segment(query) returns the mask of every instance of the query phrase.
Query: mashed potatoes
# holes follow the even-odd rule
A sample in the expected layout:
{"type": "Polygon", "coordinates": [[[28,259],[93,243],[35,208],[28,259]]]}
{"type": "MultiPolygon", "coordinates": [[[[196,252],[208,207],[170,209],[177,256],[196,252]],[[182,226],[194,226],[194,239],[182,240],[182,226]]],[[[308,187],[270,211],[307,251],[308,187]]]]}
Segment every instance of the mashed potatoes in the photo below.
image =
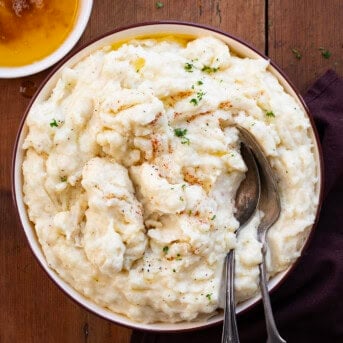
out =
{"type": "Polygon", "coordinates": [[[33,105],[26,121],[29,131],[24,144],[26,151],[23,167],[24,185],[24,200],[48,263],[60,276],[78,291],[100,305],[135,320],[144,322],[193,320],[210,316],[222,303],[220,292],[225,253],[236,248],[236,290],[239,301],[252,297],[258,290],[258,265],[261,261],[260,243],[256,240],[256,230],[262,213],[258,213],[237,238],[235,232],[239,225],[235,217],[234,199],[236,191],[245,176],[246,167],[240,153],[240,142],[236,124],[246,127],[260,142],[277,175],[282,207],[281,217],[269,233],[268,270],[271,275],[288,267],[298,256],[315,216],[317,174],[310,135],[310,123],[296,101],[284,91],[274,76],[266,70],[268,63],[265,59],[240,58],[231,53],[227,45],[211,37],[203,37],[186,43],[173,39],[156,39],[133,40],[115,50],[108,47],[95,52],[71,68],[65,68],[49,98],[33,105]]]}

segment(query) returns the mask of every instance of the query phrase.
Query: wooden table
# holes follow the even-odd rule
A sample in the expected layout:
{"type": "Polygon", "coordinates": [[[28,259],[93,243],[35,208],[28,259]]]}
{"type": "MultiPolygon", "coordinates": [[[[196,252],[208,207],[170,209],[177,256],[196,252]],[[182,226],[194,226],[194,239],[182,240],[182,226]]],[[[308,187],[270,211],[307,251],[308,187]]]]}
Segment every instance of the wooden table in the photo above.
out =
{"type": "MultiPolygon", "coordinates": [[[[212,26],[242,38],[272,58],[289,76],[300,90],[304,91],[315,79],[329,68],[335,69],[342,77],[343,71],[343,29],[343,0],[337,0],[220,0],[163,0],[163,8],[157,9],[154,0],[95,0],[92,15],[87,28],[78,46],[82,45],[106,31],[133,23],[156,20],[173,20],[190,21],[212,26]],[[331,52],[330,58],[325,58],[320,47],[327,49],[331,52]],[[298,59],[292,49],[297,49],[302,57],[298,59]]],[[[0,187],[0,226],[0,343],[44,343],[55,342],[62,343],[129,342],[131,330],[113,324],[90,313],[72,301],[52,282],[34,259],[18,221],[12,201],[10,176],[12,151],[19,123],[29,100],[18,93],[23,81],[31,80],[38,85],[50,71],[44,71],[39,74],[25,78],[10,80],[0,80],[0,116],[1,120],[0,187]]]]}

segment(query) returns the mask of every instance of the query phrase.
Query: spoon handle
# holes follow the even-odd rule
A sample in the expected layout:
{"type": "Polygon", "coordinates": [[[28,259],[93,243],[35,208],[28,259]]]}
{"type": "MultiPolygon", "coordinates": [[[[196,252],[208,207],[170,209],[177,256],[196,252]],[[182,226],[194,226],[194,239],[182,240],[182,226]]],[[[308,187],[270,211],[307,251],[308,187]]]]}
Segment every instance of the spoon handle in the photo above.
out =
{"type": "Polygon", "coordinates": [[[225,264],[226,273],[225,271],[226,278],[225,281],[225,304],[224,319],[222,337],[221,343],[239,343],[239,338],[236,318],[236,314],[234,294],[234,281],[235,261],[234,250],[232,250],[226,255],[225,264]]]}
{"type": "Polygon", "coordinates": [[[259,266],[260,274],[260,286],[261,290],[264,309],[267,333],[268,338],[267,339],[267,343],[287,343],[280,335],[277,329],[274,318],[271,306],[270,298],[267,286],[266,267],[265,257],[266,251],[266,243],[264,240],[262,247],[262,262],[259,266]]]}

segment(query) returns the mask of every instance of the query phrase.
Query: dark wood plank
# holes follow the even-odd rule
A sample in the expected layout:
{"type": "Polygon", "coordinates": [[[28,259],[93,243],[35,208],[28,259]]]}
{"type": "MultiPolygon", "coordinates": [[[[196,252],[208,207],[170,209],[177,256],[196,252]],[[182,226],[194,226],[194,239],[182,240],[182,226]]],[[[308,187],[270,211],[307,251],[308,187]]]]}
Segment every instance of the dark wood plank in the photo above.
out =
{"type": "Polygon", "coordinates": [[[157,1],[148,1],[144,0],[130,1],[120,0],[122,1],[105,1],[100,11],[94,11],[92,17],[89,29],[85,36],[87,39],[93,37],[93,33],[104,32],[120,27],[142,22],[162,20],[170,20],[189,21],[212,26],[233,34],[245,39],[250,42],[259,49],[264,50],[265,44],[265,34],[264,29],[265,23],[264,12],[265,1],[261,0],[253,0],[239,1],[231,0],[227,1],[223,0],[198,0],[194,1],[186,0],[173,0],[161,1],[164,5],[163,8],[157,9],[155,5],[157,1]]]}
{"type": "Polygon", "coordinates": [[[269,56],[278,63],[300,90],[304,91],[313,81],[330,68],[343,75],[343,1],[339,0],[329,0],[325,1],[319,0],[289,0],[285,1],[281,0],[270,0],[268,9],[269,33],[269,56]],[[323,48],[331,53],[330,58],[325,59],[320,48],[323,48]],[[297,49],[301,55],[301,59],[297,59],[292,49],[297,49]]]}
{"type": "MultiPolygon", "coordinates": [[[[130,338],[131,330],[115,325],[88,312],[68,298],[48,277],[35,260],[29,248],[22,230],[16,218],[16,213],[12,203],[10,179],[12,150],[19,124],[29,100],[19,93],[20,86],[26,81],[30,81],[38,85],[48,75],[49,70],[30,77],[12,80],[0,80],[0,116],[1,120],[0,133],[1,140],[0,149],[0,290],[1,297],[0,306],[0,342],[5,343],[23,342],[27,343],[54,342],[72,343],[85,342],[92,343],[115,342],[128,343],[130,338]]],[[[157,9],[153,0],[95,0],[91,19],[86,31],[77,46],[80,46],[103,33],[119,27],[145,21],[160,20],[177,20],[190,21],[210,25],[228,32],[247,40],[254,46],[263,51],[265,46],[264,21],[264,8],[265,4],[264,0],[230,1],[200,0],[196,1],[184,0],[165,0],[163,9],[157,9]]]]}

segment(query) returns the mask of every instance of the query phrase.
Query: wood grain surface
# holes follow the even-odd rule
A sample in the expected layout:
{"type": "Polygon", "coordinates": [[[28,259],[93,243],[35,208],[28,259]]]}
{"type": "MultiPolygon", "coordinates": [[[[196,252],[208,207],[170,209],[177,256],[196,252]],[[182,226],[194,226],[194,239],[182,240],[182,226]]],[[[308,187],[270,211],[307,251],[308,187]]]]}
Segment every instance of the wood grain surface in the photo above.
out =
{"type": "MultiPolygon", "coordinates": [[[[164,8],[156,9],[155,1],[139,0],[95,0],[91,19],[85,32],[77,46],[81,46],[99,35],[115,28],[135,23],[156,20],[180,20],[206,24],[230,33],[244,39],[261,51],[266,53],[279,64],[302,91],[322,73],[329,68],[334,68],[341,76],[343,72],[342,54],[343,50],[343,1],[339,0],[322,1],[318,0],[268,0],[221,1],[207,0],[163,0],[164,8]],[[330,58],[323,57],[321,47],[331,52],[330,58]],[[297,49],[302,55],[301,59],[296,58],[291,49],[297,49]]],[[[52,282],[41,268],[31,253],[20,225],[12,202],[11,187],[11,158],[16,135],[21,118],[30,99],[22,96],[19,91],[23,82],[31,81],[37,86],[48,75],[49,70],[30,77],[11,80],[0,80],[0,116],[1,120],[0,171],[0,343],[43,343],[55,342],[72,343],[129,342],[131,330],[111,323],[92,314],[71,300],[52,282]]]]}
{"type": "Polygon", "coordinates": [[[303,92],[321,75],[329,68],[334,69],[339,75],[343,74],[343,0],[330,0],[326,1],[320,0],[268,0],[268,7],[267,31],[268,43],[268,54],[286,73],[299,89],[303,92]],[[292,50],[296,49],[302,57],[298,60],[292,50]],[[332,55],[328,58],[324,58],[323,53],[327,51],[332,55]]]}

